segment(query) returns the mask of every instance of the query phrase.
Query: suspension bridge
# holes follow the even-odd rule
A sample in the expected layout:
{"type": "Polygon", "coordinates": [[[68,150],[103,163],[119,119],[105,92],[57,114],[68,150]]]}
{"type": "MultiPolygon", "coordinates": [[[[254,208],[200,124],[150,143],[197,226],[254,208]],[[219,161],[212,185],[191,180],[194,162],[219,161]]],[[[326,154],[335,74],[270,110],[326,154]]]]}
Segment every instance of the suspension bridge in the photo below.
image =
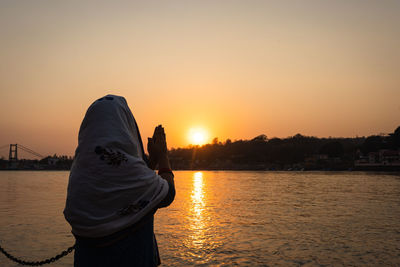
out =
{"type": "Polygon", "coordinates": [[[21,144],[8,144],[0,146],[0,170],[65,170],[69,170],[72,164],[73,158],[64,155],[58,156],[57,155],[51,156],[44,156],[30,148],[21,144]],[[5,159],[8,152],[8,161],[5,159]]]}
{"type": "Polygon", "coordinates": [[[0,146],[0,151],[8,147],[9,147],[9,156],[8,161],[11,162],[15,162],[19,160],[18,157],[18,151],[19,149],[29,154],[34,156],[39,159],[43,159],[45,156],[42,155],[27,147],[20,144],[5,144],[7,145],[0,146]]]}
{"type": "MultiPolygon", "coordinates": [[[[2,169],[19,169],[21,166],[21,162],[23,162],[26,160],[22,161],[19,157],[22,151],[22,153],[24,157],[28,155],[31,159],[32,158],[40,160],[46,157],[37,152],[23,145],[19,144],[8,144],[0,146],[0,155],[5,155],[7,151],[6,151],[8,148],[8,162],[6,163],[3,161],[1,168],[2,169]]],[[[6,157],[2,157],[3,160],[6,157]]]]}

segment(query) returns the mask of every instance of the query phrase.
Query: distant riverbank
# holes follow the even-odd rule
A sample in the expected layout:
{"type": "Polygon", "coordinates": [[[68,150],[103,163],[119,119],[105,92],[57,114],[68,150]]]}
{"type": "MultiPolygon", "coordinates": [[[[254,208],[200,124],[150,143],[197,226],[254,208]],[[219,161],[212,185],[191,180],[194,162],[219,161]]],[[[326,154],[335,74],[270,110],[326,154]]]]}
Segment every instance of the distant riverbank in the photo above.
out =
{"type": "MultiPolygon", "coordinates": [[[[396,166],[375,166],[371,167],[367,167],[350,169],[344,170],[346,169],[314,169],[310,170],[304,169],[256,169],[258,168],[252,169],[241,168],[229,169],[172,169],[175,171],[255,171],[278,172],[322,172],[320,171],[327,172],[359,172],[357,171],[366,172],[400,172],[400,167],[396,166]]],[[[0,171],[70,171],[70,169],[0,169],[0,171]]]]}

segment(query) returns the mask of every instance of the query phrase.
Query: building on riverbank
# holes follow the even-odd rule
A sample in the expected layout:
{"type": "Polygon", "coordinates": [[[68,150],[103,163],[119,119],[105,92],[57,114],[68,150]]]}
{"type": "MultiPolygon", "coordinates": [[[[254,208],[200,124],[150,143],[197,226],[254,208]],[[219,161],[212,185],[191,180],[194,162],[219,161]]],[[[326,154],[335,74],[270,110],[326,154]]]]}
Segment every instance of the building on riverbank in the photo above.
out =
{"type": "Polygon", "coordinates": [[[375,152],[370,152],[365,155],[358,151],[357,159],[355,161],[354,165],[355,169],[360,170],[400,170],[400,150],[394,150],[382,149],[375,152]]]}

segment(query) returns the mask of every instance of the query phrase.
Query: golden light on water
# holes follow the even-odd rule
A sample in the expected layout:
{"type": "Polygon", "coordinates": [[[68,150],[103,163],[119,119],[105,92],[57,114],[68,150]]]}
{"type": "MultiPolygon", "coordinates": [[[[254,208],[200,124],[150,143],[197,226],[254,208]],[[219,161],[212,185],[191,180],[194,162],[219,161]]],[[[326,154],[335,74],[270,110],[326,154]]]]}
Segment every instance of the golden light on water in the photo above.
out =
{"type": "Polygon", "coordinates": [[[201,172],[195,172],[193,176],[193,184],[192,199],[192,203],[193,203],[195,208],[200,208],[198,207],[199,205],[203,206],[204,204],[203,200],[204,196],[203,189],[203,173],[201,172]]]}
{"type": "Polygon", "coordinates": [[[205,203],[205,196],[204,187],[203,172],[195,172],[193,175],[193,187],[191,197],[191,218],[190,218],[192,222],[190,228],[192,230],[192,234],[190,236],[191,242],[193,247],[201,248],[205,240],[205,234],[206,222],[203,215],[204,211],[205,203]]]}

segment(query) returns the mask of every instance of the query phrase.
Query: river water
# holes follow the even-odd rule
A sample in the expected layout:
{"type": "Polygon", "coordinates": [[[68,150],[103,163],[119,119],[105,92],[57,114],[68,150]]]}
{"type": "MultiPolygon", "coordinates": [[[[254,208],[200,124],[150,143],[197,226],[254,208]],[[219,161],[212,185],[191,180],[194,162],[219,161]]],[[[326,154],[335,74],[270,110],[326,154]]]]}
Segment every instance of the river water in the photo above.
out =
{"type": "MultiPolygon", "coordinates": [[[[158,241],[163,266],[314,266],[400,266],[400,175],[394,174],[352,172],[284,172],[176,171],[175,176],[177,195],[172,205],[157,212],[155,220],[155,230],[158,241]]],[[[1,171],[0,176],[0,244],[11,253],[26,260],[39,260],[53,256],[73,244],[74,240],[62,213],[65,202],[68,172],[38,171],[1,171]]],[[[72,266],[73,258],[71,253],[53,266],[72,266]]],[[[0,254],[0,266],[18,266],[10,261],[0,254]]]]}

